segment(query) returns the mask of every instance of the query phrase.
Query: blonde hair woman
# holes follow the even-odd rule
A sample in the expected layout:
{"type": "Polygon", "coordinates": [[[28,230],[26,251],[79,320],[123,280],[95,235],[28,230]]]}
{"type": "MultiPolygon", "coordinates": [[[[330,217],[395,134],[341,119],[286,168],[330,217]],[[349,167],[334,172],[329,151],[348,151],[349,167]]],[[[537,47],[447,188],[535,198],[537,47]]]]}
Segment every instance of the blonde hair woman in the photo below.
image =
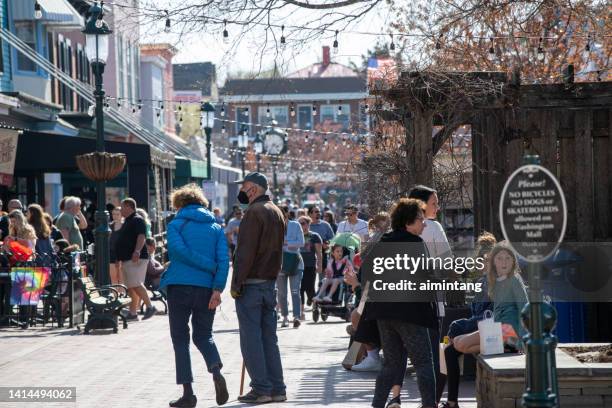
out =
{"type": "Polygon", "coordinates": [[[28,247],[33,250],[35,249],[37,239],[36,232],[32,226],[27,221],[22,211],[20,210],[14,210],[9,213],[9,235],[5,240],[5,246],[11,241],[16,241],[23,245],[28,247]]]}

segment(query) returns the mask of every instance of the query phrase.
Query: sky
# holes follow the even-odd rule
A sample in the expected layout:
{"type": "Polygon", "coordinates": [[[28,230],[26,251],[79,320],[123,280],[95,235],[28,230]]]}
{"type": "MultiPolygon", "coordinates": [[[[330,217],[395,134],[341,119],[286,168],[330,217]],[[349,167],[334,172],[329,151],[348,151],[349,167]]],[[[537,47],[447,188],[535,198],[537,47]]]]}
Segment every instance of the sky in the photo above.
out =
{"type": "MultiPolygon", "coordinates": [[[[170,42],[180,51],[172,60],[177,63],[199,62],[210,61],[216,65],[219,84],[229,75],[240,73],[255,73],[272,69],[275,62],[283,74],[289,73],[322,60],[322,47],[326,45],[332,47],[334,36],[334,32],[328,32],[307,43],[307,46],[297,48],[292,41],[292,34],[286,31],[287,45],[282,51],[271,46],[267,48],[267,53],[262,55],[261,47],[264,42],[265,29],[256,25],[237,43],[241,27],[228,25],[230,44],[224,44],[221,33],[192,33],[180,36],[174,33],[163,33],[163,18],[155,27],[143,26],[141,41],[152,42],[170,42]]],[[[361,57],[379,41],[389,42],[390,38],[386,31],[386,25],[389,18],[386,10],[378,6],[367,14],[366,20],[350,26],[347,30],[381,33],[379,36],[362,34],[341,30],[338,37],[339,49],[338,55],[332,55],[332,61],[347,65],[352,61],[359,65],[361,61],[361,57]]],[[[297,8],[286,16],[279,16],[273,23],[289,26],[298,25],[302,21],[315,19],[320,11],[297,8]]],[[[280,30],[275,28],[275,35],[280,36],[280,30]]],[[[177,0],[166,0],[173,4],[177,0]]]]}

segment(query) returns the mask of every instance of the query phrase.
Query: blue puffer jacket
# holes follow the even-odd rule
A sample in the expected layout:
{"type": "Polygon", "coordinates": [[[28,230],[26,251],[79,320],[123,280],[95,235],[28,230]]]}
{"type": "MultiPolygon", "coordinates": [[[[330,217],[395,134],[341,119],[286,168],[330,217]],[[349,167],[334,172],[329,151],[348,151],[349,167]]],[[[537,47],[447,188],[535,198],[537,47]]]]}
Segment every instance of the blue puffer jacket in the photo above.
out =
{"type": "Polygon", "coordinates": [[[229,267],[229,260],[227,243],[223,230],[220,225],[216,224],[213,213],[199,205],[189,205],[179,210],[172,222],[168,225],[167,238],[170,265],[161,280],[160,287],[165,287],[169,285],[191,285],[223,290],[227,279],[229,267]]]}

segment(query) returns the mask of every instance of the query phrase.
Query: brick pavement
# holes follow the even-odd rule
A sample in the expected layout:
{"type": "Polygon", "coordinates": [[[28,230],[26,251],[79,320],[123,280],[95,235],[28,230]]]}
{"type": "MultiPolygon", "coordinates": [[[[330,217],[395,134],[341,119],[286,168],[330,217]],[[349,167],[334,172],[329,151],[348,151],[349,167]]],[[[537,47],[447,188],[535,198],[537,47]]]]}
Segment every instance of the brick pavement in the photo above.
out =
{"type": "MultiPolygon", "coordinates": [[[[0,331],[0,386],[73,386],[77,388],[77,403],[0,403],[0,408],[86,407],[101,408],[167,407],[168,402],[181,392],[175,382],[173,351],[169,337],[167,316],[159,315],[147,321],[131,323],[127,330],[120,329],[118,334],[96,331],[87,336],[79,334],[76,330],[31,328],[25,331],[14,329],[0,331]]],[[[278,329],[289,401],[282,404],[266,404],[267,407],[305,406],[310,407],[370,407],[376,374],[347,372],[339,364],[344,355],[347,342],[344,322],[331,316],[329,322],[314,324],[310,320],[297,329],[278,329]]],[[[225,295],[221,310],[215,320],[215,338],[224,363],[223,372],[227,380],[231,398],[226,407],[243,407],[235,400],[239,390],[241,359],[233,301],[225,295]]],[[[192,346],[192,362],[195,380],[194,389],[198,398],[198,407],[215,407],[213,385],[202,359],[196,348],[192,346]]],[[[418,407],[418,391],[413,377],[406,377],[402,407],[418,407]]],[[[461,400],[461,408],[475,408],[474,383],[463,384],[461,395],[470,397],[461,400]]]]}

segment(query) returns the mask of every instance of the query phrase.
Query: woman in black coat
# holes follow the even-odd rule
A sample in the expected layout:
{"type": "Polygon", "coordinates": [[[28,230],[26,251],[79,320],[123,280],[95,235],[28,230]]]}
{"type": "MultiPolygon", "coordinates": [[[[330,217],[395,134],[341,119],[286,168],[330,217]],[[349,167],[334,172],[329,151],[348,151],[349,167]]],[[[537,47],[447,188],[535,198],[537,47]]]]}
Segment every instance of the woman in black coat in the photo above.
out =
{"type": "MultiPolygon", "coordinates": [[[[428,329],[437,327],[437,318],[433,302],[422,301],[418,302],[393,302],[367,301],[362,318],[376,321],[380,335],[384,356],[383,367],[377,378],[372,406],[376,408],[384,408],[391,388],[399,379],[403,379],[406,365],[406,356],[408,356],[415,368],[418,385],[422,400],[423,408],[436,408],[435,394],[436,390],[433,360],[428,329]]],[[[411,256],[417,257],[427,253],[423,240],[419,236],[425,227],[422,201],[414,199],[403,198],[394,204],[391,214],[392,231],[383,235],[380,242],[385,243],[411,243],[407,246],[411,256]]],[[[388,406],[399,406],[399,396],[390,402],[388,406]]],[[[423,271],[417,270],[413,276],[423,276],[423,271]]]]}

